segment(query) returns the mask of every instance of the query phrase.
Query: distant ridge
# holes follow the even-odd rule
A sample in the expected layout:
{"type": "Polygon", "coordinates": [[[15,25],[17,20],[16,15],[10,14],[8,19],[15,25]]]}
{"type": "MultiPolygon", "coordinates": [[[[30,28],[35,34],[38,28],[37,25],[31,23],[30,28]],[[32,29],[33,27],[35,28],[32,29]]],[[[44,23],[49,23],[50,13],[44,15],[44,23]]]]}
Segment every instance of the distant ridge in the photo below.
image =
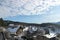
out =
{"type": "Polygon", "coordinates": [[[17,21],[3,20],[3,19],[0,19],[0,24],[1,26],[8,26],[9,24],[18,24],[19,25],[19,24],[22,24],[22,25],[32,25],[32,26],[35,25],[35,26],[41,26],[41,27],[45,27],[51,25],[59,26],[60,27],[59,23],[60,24],[60,22],[57,22],[57,23],[41,23],[41,24],[38,24],[38,23],[15,22],[17,21]],[[1,23],[3,23],[1,24],[1,23]],[[4,24],[2,25],[2,24],[4,24]],[[2,22],[1,22],[2,21],[2,22]]]}
{"type": "Polygon", "coordinates": [[[60,22],[58,23],[43,23],[39,24],[35,23],[31,23],[21,22],[9,21],[5,20],[4,22],[6,22],[8,24],[18,24],[29,25],[33,25],[37,26],[46,27],[50,25],[53,25],[58,26],[60,27],[60,25],[59,25],[60,23],[60,22]]]}

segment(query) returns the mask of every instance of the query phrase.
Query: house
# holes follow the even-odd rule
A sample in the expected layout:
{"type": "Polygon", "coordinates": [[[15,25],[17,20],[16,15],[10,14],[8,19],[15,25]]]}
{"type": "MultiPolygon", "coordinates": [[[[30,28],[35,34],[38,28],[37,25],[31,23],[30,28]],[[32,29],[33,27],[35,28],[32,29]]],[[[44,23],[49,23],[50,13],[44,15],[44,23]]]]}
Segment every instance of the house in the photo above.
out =
{"type": "Polygon", "coordinates": [[[11,33],[9,34],[14,34],[18,35],[19,34],[23,31],[23,27],[19,25],[16,25],[10,24],[8,28],[6,29],[11,33]]]}

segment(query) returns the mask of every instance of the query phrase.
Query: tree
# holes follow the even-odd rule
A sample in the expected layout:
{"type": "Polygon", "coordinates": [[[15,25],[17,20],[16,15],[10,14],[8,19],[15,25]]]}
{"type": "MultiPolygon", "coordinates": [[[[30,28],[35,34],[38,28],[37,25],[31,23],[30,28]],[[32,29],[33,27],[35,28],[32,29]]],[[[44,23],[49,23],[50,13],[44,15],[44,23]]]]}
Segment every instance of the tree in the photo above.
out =
{"type": "Polygon", "coordinates": [[[3,19],[1,17],[0,20],[0,26],[6,26],[6,24],[5,24],[3,19]]]}

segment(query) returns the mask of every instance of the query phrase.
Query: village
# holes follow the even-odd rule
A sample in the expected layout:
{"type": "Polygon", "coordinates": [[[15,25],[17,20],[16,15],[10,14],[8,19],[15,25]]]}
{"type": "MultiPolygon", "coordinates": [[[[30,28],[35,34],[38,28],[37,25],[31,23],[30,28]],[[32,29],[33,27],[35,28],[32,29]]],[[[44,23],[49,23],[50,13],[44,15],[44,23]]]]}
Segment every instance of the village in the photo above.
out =
{"type": "Polygon", "coordinates": [[[60,0],[0,0],[0,40],[60,40],[60,0]]]}
{"type": "Polygon", "coordinates": [[[53,25],[48,25],[48,27],[43,27],[42,25],[42,27],[38,24],[28,24],[30,23],[26,24],[22,23],[24,24],[18,24],[14,23],[16,24],[10,24],[9,23],[8,28],[0,27],[0,40],[60,40],[60,31],[59,27],[57,27],[53,25]]]}

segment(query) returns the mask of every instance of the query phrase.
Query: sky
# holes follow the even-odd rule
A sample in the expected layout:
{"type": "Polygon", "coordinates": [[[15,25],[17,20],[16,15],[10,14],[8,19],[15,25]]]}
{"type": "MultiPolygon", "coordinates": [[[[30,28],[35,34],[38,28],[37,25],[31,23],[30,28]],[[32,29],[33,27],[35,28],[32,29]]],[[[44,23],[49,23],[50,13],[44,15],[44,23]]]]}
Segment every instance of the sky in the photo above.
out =
{"type": "Polygon", "coordinates": [[[5,20],[9,20],[21,22],[35,23],[40,23],[53,22],[59,22],[60,20],[60,0],[0,0],[0,18],[3,18],[5,20]]]}

